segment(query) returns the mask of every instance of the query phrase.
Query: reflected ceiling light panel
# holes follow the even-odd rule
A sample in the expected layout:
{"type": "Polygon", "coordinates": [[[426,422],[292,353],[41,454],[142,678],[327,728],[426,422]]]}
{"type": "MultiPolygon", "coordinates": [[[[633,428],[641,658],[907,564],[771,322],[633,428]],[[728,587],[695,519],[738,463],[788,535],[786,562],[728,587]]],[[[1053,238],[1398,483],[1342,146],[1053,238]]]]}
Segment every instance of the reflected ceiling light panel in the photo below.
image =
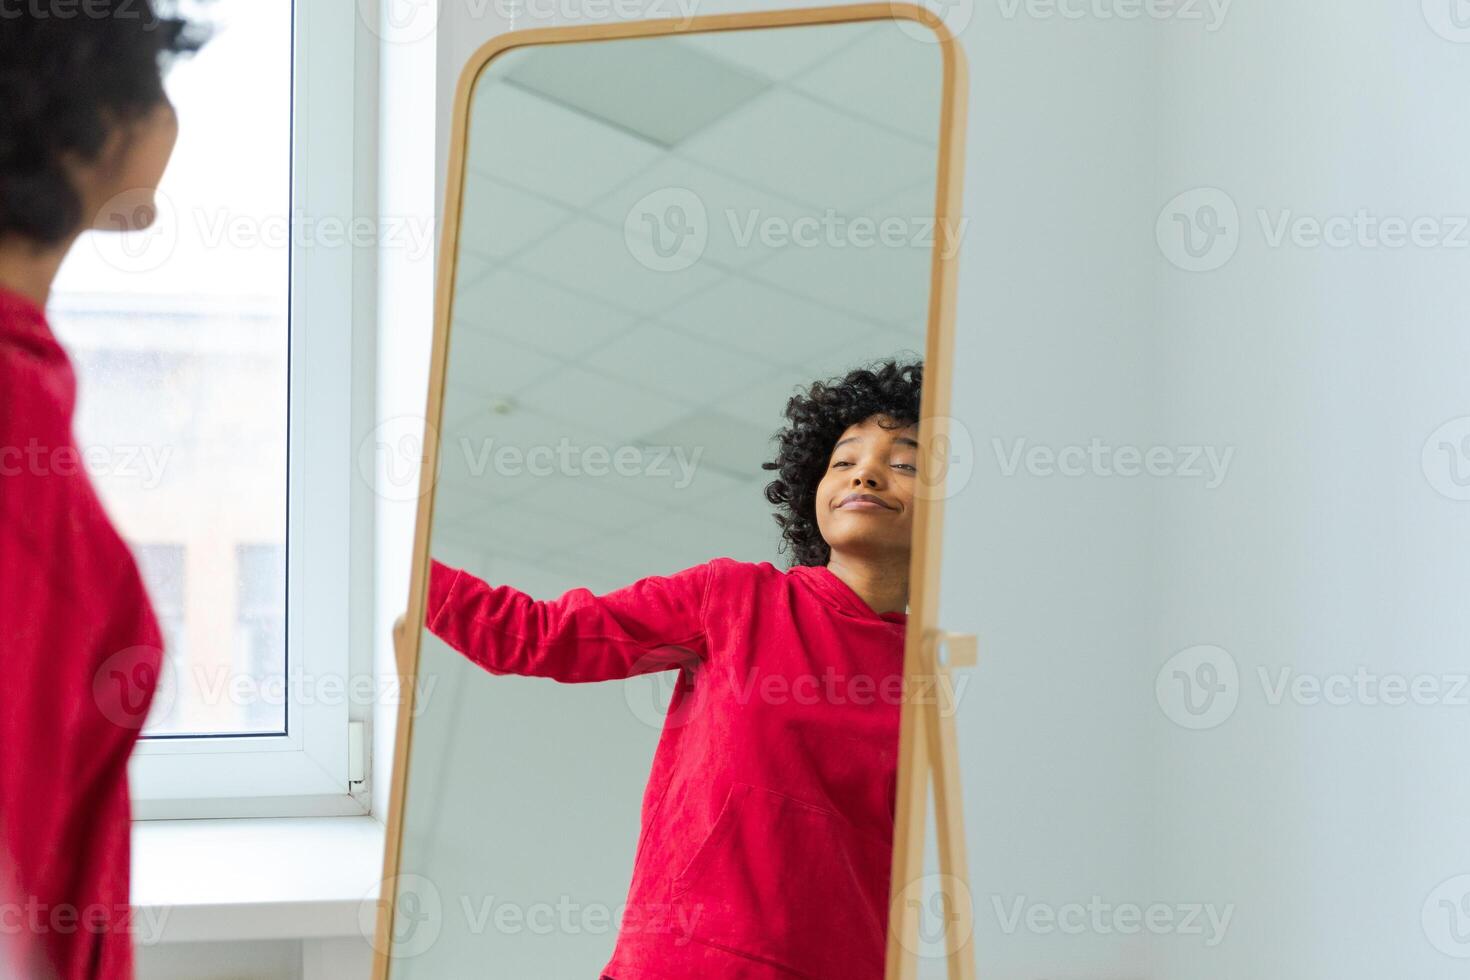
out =
{"type": "Polygon", "coordinates": [[[517,61],[505,76],[510,83],[658,145],[671,148],[768,89],[770,82],[689,45],[671,44],[656,38],[634,42],[564,45],[551,45],[517,61]],[[668,78],[679,78],[678,86],[666,84],[668,78]]]}

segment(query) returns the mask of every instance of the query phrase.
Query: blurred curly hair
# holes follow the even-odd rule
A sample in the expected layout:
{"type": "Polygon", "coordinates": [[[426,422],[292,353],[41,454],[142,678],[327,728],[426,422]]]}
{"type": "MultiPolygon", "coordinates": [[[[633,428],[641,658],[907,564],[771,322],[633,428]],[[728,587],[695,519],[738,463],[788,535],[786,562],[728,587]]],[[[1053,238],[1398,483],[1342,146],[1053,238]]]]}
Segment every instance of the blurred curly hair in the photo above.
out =
{"type": "Polygon", "coordinates": [[[58,245],[84,224],[83,205],[67,165],[95,161],[115,128],[144,116],[165,98],[161,75],[172,57],[196,51],[205,41],[207,30],[181,17],[165,15],[175,7],[166,0],[90,0],[80,3],[52,0],[28,0],[24,3],[0,3],[0,237],[19,236],[41,246],[58,245]]]}
{"type": "Polygon", "coordinates": [[[778,444],[775,460],[761,464],[763,468],[779,475],[765,487],[765,498],[778,508],[774,518],[781,529],[783,549],[791,553],[790,565],[824,566],[830,558],[830,547],[820,534],[816,512],[816,490],[826,471],[836,441],[847,428],[877,415],[889,416],[899,428],[919,422],[923,361],[903,362],[889,359],[855,369],[840,377],[815,382],[789,399],[783,412],[788,424],[772,437],[778,444]]]}

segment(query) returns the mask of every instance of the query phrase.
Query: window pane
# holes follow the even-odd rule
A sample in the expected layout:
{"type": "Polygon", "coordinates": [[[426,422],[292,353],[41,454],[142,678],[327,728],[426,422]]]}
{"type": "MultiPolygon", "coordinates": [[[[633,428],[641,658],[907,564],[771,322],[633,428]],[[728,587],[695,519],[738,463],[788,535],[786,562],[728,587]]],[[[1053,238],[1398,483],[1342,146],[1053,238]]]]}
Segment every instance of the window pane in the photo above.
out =
{"type": "Polygon", "coordinates": [[[236,720],[237,728],[249,731],[280,730],[285,672],[285,597],[284,554],[279,544],[243,545],[237,551],[236,582],[236,617],[234,667],[236,674],[265,680],[269,685],[262,695],[241,705],[236,720]]]}
{"type": "Polygon", "coordinates": [[[166,85],[180,117],[180,138],[158,193],[158,218],[149,230],[124,234],[90,232],[77,242],[61,271],[49,309],[54,328],[75,359],[80,391],[76,433],[107,509],[136,551],[165,634],[170,675],[145,735],[284,732],[287,718],[279,687],[284,670],[291,85],[291,4],[285,0],[218,0],[203,8],[217,32],[200,53],[173,66],[166,85]]]}

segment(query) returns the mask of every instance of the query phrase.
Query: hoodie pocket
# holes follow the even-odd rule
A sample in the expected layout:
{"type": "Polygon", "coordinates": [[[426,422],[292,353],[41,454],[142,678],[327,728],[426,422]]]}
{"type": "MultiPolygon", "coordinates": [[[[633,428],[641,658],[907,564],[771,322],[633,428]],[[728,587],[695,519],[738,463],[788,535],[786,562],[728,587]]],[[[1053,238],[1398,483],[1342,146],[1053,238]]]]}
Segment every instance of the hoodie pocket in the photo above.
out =
{"type": "Polygon", "coordinates": [[[860,832],[832,811],[754,785],[734,783],[712,828],[688,864],[674,879],[673,896],[692,940],[766,963],[810,980],[883,980],[891,843],[860,832]]]}

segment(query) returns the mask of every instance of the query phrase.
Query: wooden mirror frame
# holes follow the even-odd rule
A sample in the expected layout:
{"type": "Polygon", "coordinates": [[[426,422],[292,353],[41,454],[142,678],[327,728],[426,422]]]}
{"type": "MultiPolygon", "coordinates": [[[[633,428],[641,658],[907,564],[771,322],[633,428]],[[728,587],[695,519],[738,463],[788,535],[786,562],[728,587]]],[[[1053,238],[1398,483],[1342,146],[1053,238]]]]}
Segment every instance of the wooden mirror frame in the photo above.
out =
{"type": "Polygon", "coordinates": [[[903,1],[510,31],[492,39],[472,54],[459,78],[454,102],[435,303],[430,372],[411,583],[406,616],[393,631],[401,681],[383,868],[374,922],[372,979],[388,980],[394,915],[428,566],[450,322],[457,261],[471,99],[480,76],[493,59],[510,50],[531,46],[721,31],[837,24],[877,20],[908,20],[932,32],[943,66],[934,216],[937,228],[956,230],[955,248],[945,252],[946,237],[936,231],[933,245],[919,441],[919,458],[940,461],[938,481],[916,497],[910,580],[913,595],[906,634],[889,925],[884,980],[913,980],[917,973],[918,907],[910,887],[923,879],[927,795],[932,776],[940,868],[938,893],[953,913],[945,916],[945,949],[950,980],[974,978],[973,903],[969,893],[952,703],[940,700],[953,691],[949,670],[972,663],[973,641],[937,629],[945,466],[950,459],[952,360],[968,80],[962,48],[939,17],[924,8],[903,1]],[[938,651],[947,639],[954,654],[942,663],[938,651]]]}

